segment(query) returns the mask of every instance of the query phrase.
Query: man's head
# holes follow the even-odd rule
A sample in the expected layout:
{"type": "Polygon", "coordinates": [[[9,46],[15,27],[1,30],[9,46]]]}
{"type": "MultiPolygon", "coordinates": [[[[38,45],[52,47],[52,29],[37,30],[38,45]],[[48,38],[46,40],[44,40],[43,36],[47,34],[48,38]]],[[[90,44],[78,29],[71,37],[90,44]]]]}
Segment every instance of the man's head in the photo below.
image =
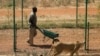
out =
{"type": "Polygon", "coordinates": [[[33,12],[37,12],[37,7],[33,7],[32,10],[33,12]]]}

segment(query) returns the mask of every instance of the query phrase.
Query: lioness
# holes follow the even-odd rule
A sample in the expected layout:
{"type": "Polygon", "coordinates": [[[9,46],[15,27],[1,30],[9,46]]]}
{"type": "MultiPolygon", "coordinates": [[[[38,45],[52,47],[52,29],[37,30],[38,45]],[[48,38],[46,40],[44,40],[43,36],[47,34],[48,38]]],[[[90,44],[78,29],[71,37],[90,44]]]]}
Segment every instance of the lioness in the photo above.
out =
{"type": "Polygon", "coordinates": [[[78,50],[81,49],[79,48],[83,46],[84,42],[83,43],[79,43],[79,41],[77,41],[76,45],[75,43],[69,44],[61,43],[58,39],[54,39],[53,41],[53,45],[52,45],[50,53],[53,49],[54,51],[54,56],[56,56],[60,54],[61,52],[70,53],[70,56],[73,56],[75,52],[77,55],[78,56],[78,50]]]}

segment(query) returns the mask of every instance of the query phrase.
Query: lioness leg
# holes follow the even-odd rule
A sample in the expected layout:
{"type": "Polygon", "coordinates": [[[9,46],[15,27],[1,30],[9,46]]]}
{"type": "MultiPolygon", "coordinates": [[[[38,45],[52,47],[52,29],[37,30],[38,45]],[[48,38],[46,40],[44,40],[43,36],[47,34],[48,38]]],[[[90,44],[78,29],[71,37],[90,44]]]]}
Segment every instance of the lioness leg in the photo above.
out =
{"type": "Polygon", "coordinates": [[[76,56],[79,56],[78,51],[76,52],[76,56]]]}
{"type": "Polygon", "coordinates": [[[70,56],[73,56],[74,53],[70,53],[70,56]]]}
{"type": "Polygon", "coordinates": [[[59,51],[60,52],[55,52],[54,55],[55,56],[59,55],[61,52],[59,51]]]}
{"type": "Polygon", "coordinates": [[[60,53],[55,53],[54,56],[56,56],[60,53]]]}
{"type": "MultiPolygon", "coordinates": [[[[76,56],[79,56],[78,53],[79,52],[76,52],[76,56]]],[[[70,56],[73,56],[74,54],[75,53],[71,53],[70,56]]]]}

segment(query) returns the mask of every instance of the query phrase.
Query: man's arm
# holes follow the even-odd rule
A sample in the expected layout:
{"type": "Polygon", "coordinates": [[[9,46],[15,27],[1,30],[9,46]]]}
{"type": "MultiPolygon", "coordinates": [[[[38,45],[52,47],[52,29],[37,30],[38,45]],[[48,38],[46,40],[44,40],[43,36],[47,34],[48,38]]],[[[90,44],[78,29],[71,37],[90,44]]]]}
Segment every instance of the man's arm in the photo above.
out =
{"type": "Polygon", "coordinates": [[[29,19],[29,23],[32,24],[32,14],[29,19]]]}

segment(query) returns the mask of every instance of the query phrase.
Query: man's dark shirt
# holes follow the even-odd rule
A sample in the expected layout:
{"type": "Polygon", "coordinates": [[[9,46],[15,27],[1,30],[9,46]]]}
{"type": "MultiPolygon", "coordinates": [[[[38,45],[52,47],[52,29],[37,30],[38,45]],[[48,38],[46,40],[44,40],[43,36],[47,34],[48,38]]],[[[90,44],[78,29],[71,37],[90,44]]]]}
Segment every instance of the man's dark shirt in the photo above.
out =
{"type": "Polygon", "coordinates": [[[32,14],[29,19],[30,27],[37,27],[36,22],[37,24],[37,16],[34,14],[32,14]]]}

